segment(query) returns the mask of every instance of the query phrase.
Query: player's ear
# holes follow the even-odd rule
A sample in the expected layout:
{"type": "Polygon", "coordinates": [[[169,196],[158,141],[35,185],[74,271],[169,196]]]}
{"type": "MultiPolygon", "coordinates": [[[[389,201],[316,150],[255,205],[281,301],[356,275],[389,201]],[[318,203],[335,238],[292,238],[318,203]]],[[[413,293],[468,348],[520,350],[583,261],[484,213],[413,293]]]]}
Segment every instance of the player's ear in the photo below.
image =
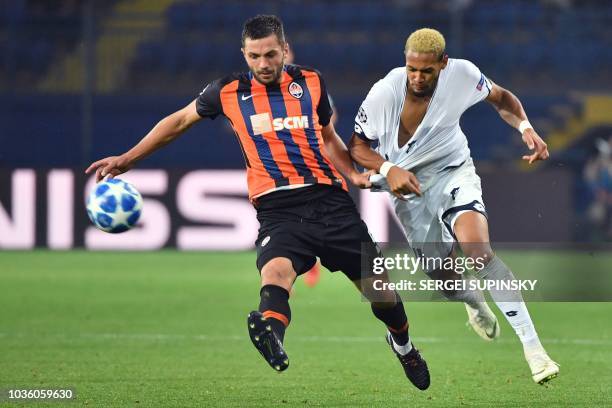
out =
{"type": "Polygon", "coordinates": [[[444,53],[441,59],[441,66],[443,70],[447,65],[448,61],[448,54],[444,53]]]}

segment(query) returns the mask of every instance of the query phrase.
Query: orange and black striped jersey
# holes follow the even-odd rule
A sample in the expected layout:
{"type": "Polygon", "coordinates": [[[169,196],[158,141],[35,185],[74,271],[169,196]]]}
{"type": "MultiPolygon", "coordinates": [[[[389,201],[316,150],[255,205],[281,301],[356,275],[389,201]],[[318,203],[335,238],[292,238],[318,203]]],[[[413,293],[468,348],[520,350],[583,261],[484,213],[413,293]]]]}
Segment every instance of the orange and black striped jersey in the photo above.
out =
{"type": "Polygon", "coordinates": [[[228,118],[238,138],[246,162],[249,197],[252,201],[258,196],[283,187],[316,184],[333,185],[347,190],[346,182],[331,162],[325,152],[321,129],[330,122],[332,111],[324,82],[320,74],[315,70],[295,65],[285,65],[280,82],[263,86],[250,72],[234,74],[215,80],[203,89],[196,101],[197,111],[200,116],[214,118],[220,114],[228,118]]]}

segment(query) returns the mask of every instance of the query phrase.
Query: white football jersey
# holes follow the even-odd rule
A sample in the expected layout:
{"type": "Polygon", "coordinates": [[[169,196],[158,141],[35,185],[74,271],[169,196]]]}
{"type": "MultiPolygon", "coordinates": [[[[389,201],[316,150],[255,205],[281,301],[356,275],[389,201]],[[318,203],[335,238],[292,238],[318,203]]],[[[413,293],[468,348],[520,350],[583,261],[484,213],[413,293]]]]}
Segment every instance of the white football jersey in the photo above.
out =
{"type": "Polygon", "coordinates": [[[437,84],[424,117],[411,139],[402,147],[398,147],[398,136],[400,117],[405,99],[407,86],[407,74],[406,67],[395,68],[373,86],[361,106],[356,117],[355,132],[361,136],[373,141],[378,141],[377,151],[387,160],[414,173],[419,180],[422,192],[430,186],[434,176],[445,168],[458,166],[467,160],[470,156],[467,140],[460,127],[459,121],[462,114],[471,106],[487,97],[491,89],[491,83],[471,61],[459,59],[449,59],[447,65],[440,73],[437,84]]]}

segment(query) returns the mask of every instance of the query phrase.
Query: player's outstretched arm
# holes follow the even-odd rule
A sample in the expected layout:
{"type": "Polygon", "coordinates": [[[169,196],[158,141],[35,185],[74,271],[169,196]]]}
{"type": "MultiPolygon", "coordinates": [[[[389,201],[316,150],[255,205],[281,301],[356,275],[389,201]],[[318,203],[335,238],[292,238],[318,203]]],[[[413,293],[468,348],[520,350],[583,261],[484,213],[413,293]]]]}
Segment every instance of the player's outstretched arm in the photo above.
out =
{"type": "Polygon", "coordinates": [[[127,152],[119,156],[111,156],[97,161],[91,164],[85,171],[87,174],[94,170],[96,171],[96,181],[100,181],[106,176],[113,177],[123,173],[130,169],[135,163],[175,139],[201,118],[196,109],[196,102],[195,100],[186,107],[167,116],[157,123],[153,129],[137,144],[127,152]]]}
{"type": "Polygon", "coordinates": [[[364,168],[375,170],[385,176],[392,194],[401,200],[405,200],[404,195],[413,193],[420,196],[421,194],[419,182],[413,173],[385,161],[385,159],[372,149],[370,143],[360,137],[354,132],[349,143],[350,155],[353,160],[364,168]]]}
{"type": "Polygon", "coordinates": [[[369,188],[371,185],[369,178],[370,173],[359,173],[355,168],[348,150],[342,139],[340,137],[336,132],[333,123],[331,122],[322,128],[322,134],[325,146],[325,150],[333,164],[341,173],[351,181],[351,183],[360,188],[369,188]]]}
{"type": "Polygon", "coordinates": [[[529,149],[533,151],[531,154],[522,156],[523,160],[527,160],[530,164],[538,160],[545,160],[550,156],[546,144],[532,127],[528,120],[525,112],[519,99],[511,92],[493,83],[489,96],[485,99],[495,107],[501,117],[511,126],[520,131],[522,135],[522,139],[529,149]]]}

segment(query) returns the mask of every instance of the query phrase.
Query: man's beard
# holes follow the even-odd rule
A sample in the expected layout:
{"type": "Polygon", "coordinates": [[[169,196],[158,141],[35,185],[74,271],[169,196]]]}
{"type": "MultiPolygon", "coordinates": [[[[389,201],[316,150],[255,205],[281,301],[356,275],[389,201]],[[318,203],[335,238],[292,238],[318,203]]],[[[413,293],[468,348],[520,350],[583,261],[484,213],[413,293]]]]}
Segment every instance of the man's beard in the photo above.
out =
{"type": "Polygon", "coordinates": [[[422,91],[418,92],[413,90],[413,95],[415,95],[417,97],[424,97],[431,96],[433,93],[433,89],[428,89],[430,90],[422,91]]]}
{"type": "Polygon", "coordinates": [[[252,71],[256,79],[261,83],[265,85],[271,84],[277,82],[280,78],[282,74],[282,70],[283,68],[282,66],[276,71],[267,71],[258,73],[254,71],[252,71]],[[271,74],[271,76],[266,78],[267,79],[262,78],[261,74],[271,74]]]}
{"type": "Polygon", "coordinates": [[[426,89],[421,91],[416,91],[412,86],[411,88],[412,94],[415,96],[420,98],[425,97],[432,96],[436,88],[437,84],[438,78],[436,78],[430,87],[426,89]]]}

